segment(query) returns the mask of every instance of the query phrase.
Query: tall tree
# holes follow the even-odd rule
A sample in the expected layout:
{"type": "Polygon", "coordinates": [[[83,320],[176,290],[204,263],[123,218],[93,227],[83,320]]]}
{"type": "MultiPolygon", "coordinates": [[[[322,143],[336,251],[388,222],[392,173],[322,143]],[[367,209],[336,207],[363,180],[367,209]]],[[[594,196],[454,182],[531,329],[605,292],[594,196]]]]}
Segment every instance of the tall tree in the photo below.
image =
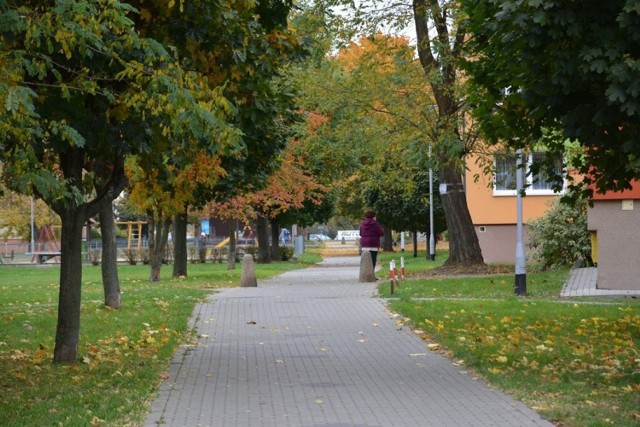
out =
{"type": "Polygon", "coordinates": [[[548,163],[564,155],[565,162],[577,168],[587,183],[593,183],[598,191],[628,189],[632,180],[640,178],[640,61],[640,11],[636,0],[614,0],[603,2],[514,1],[463,0],[472,42],[469,46],[469,61],[465,67],[471,79],[469,95],[476,107],[474,111],[488,140],[519,148],[529,146],[542,136],[545,128],[560,128],[566,138],[576,140],[584,149],[574,155],[564,152],[562,137],[557,144],[546,144],[549,150],[548,163]]]}
{"type": "Polygon", "coordinates": [[[439,162],[440,195],[449,233],[449,257],[444,264],[451,265],[471,265],[484,263],[479,243],[468,208],[463,180],[466,156],[470,153],[475,139],[465,139],[462,130],[465,126],[464,105],[460,82],[461,74],[458,68],[459,62],[462,58],[463,48],[467,35],[457,1],[444,0],[413,0],[413,7],[417,38],[417,48],[420,62],[431,87],[436,103],[438,115],[438,133],[434,153],[439,162]]]}
{"type": "MultiPolygon", "coordinates": [[[[428,231],[429,183],[418,178],[426,176],[425,169],[430,166],[428,152],[424,153],[425,141],[435,142],[437,133],[435,115],[432,107],[435,103],[420,66],[414,59],[414,50],[409,46],[406,38],[378,35],[371,38],[363,38],[343,48],[332,58],[328,58],[321,66],[305,75],[305,106],[316,110],[309,114],[305,138],[313,153],[309,157],[318,164],[318,168],[327,170],[328,179],[338,181],[331,185],[340,201],[338,210],[356,220],[361,218],[364,210],[373,208],[386,229],[428,231]]],[[[436,218],[442,211],[441,204],[436,202],[436,218]]],[[[392,239],[385,239],[386,248],[391,250],[392,239]]]]}
{"type": "Polygon", "coordinates": [[[280,166],[267,180],[264,188],[254,190],[221,203],[211,203],[208,208],[213,216],[231,218],[242,216],[245,222],[252,220],[257,221],[257,235],[259,248],[258,262],[269,263],[277,252],[278,240],[278,219],[291,210],[304,208],[306,202],[315,205],[321,204],[328,190],[324,185],[317,183],[306,167],[303,156],[297,151],[301,141],[291,140],[287,148],[279,158],[280,166]],[[271,230],[276,239],[272,239],[269,245],[269,221],[275,224],[275,231],[271,230]],[[275,245],[275,250],[270,246],[275,245]]]}
{"type": "Polygon", "coordinates": [[[396,30],[406,25],[411,17],[415,23],[418,57],[434,101],[433,112],[437,114],[437,123],[433,135],[424,135],[421,152],[426,159],[429,143],[437,161],[441,190],[440,195],[447,223],[450,247],[447,265],[465,266],[484,263],[483,258],[467,205],[463,179],[466,155],[472,151],[476,140],[474,132],[468,132],[461,76],[458,66],[466,39],[465,21],[461,17],[458,1],[444,0],[413,0],[409,9],[399,5],[390,8],[385,0],[372,0],[355,4],[349,1],[333,0],[326,3],[351,8],[351,15],[341,15],[338,19],[342,25],[346,22],[351,30],[345,33],[349,38],[358,33],[373,34],[383,27],[396,30]]]}
{"type": "Polygon", "coordinates": [[[140,2],[140,8],[150,13],[141,13],[141,24],[149,34],[175,47],[186,66],[204,73],[212,85],[219,85],[224,96],[231,101],[235,112],[228,120],[243,133],[234,153],[220,153],[221,167],[225,172],[215,184],[211,181],[198,183],[190,199],[186,201],[175,224],[174,242],[175,246],[174,275],[186,275],[186,232],[185,213],[201,209],[210,199],[221,200],[238,195],[249,183],[256,187],[265,182],[266,178],[277,165],[274,159],[284,147],[289,133],[289,123],[294,115],[292,90],[285,80],[281,78],[283,67],[301,57],[304,51],[298,35],[289,29],[287,18],[293,3],[288,0],[241,1],[202,1],[186,2],[179,8],[171,8],[161,2],[140,2]]]}
{"type": "Polygon", "coordinates": [[[132,184],[130,199],[142,211],[146,213],[148,224],[149,240],[150,281],[158,281],[170,230],[174,215],[180,215],[184,206],[189,204],[198,185],[213,186],[225,172],[220,166],[220,154],[225,152],[225,139],[218,138],[209,140],[206,144],[203,140],[195,139],[189,142],[173,143],[174,149],[164,148],[151,154],[130,156],[127,161],[127,174],[132,184]]]}
{"type": "Polygon", "coordinates": [[[58,317],[54,354],[54,362],[76,362],[79,339],[82,273],[81,242],[83,224],[116,198],[125,185],[124,162],[126,155],[143,152],[164,139],[148,139],[143,136],[152,133],[215,138],[219,136],[215,129],[204,125],[218,120],[217,96],[211,96],[209,102],[201,102],[200,96],[210,94],[198,74],[184,71],[160,44],[137,33],[129,16],[135,11],[131,6],[112,0],[86,1],[48,1],[0,2],[2,77],[0,81],[0,100],[5,108],[0,110],[0,156],[4,165],[3,179],[12,189],[37,196],[47,202],[62,220],[61,245],[62,252],[58,317]],[[91,161],[100,157],[109,168],[108,178],[97,183],[91,161]]]}

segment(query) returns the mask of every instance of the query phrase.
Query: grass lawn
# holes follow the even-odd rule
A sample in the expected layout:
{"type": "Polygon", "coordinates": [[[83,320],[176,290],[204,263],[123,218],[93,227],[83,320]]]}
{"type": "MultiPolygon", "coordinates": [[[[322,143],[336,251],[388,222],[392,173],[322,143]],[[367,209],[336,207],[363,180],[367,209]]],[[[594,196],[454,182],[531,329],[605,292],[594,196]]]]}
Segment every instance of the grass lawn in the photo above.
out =
{"type": "MultiPolygon", "coordinates": [[[[140,424],[146,416],[150,402],[177,347],[190,338],[187,322],[196,303],[217,288],[234,287],[240,283],[241,265],[234,270],[227,270],[226,264],[189,264],[187,278],[171,279],[172,266],[162,266],[161,282],[148,282],[149,266],[119,266],[123,308],[109,311],[104,305],[100,267],[85,266],[83,272],[83,293],[79,350],[80,363],[73,365],[52,365],[57,313],[59,266],[0,266],[0,367],[0,426],[42,426],[46,425],[77,426],[99,425],[124,426],[140,424]]],[[[298,262],[282,262],[255,265],[258,279],[270,277],[291,269],[301,268],[321,259],[318,255],[303,255],[298,262]]]]}
{"type": "MultiPolygon", "coordinates": [[[[558,294],[569,270],[527,273],[527,298],[513,296],[513,275],[423,278],[425,270],[440,266],[447,254],[439,251],[435,262],[427,260],[422,251],[417,258],[405,253],[407,281],[397,288],[389,306],[426,341],[428,349],[444,353],[462,368],[487,379],[491,384],[520,399],[559,426],[640,426],[640,303],[634,299],[593,298],[561,299],[558,294]]],[[[195,304],[215,289],[238,286],[241,268],[229,272],[224,264],[190,264],[188,278],[171,279],[171,266],[163,266],[161,282],[149,283],[149,267],[123,265],[119,268],[124,306],[118,310],[105,310],[99,267],[84,267],[81,338],[79,352],[80,364],[52,365],[57,308],[59,267],[55,266],[4,266],[0,268],[0,361],[1,367],[0,426],[54,425],[73,426],[111,426],[138,425],[145,419],[150,402],[178,345],[190,339],[187,322],[195,304]]],[[[313,247],[297,262],[256,264],[258,278],[264,278],[320,260],[321,247],[313,247]]],[[[393,258],[400,270],[400,252],[378,254],[383,267],[378,294],[385,299],[389,297],[388,264],[393,258]]]]}
{"type": "MultiPolygon", "coordinates": [[[[391,309],[402,317],[428,344],[429,349],[444,353],[460,366],[486,379],[489,383],[523,401],[550,421],[562,426],[640,426],[640,304],[637,299],[584,297],[573,299],[559,298],[560,291],[569,271],[559,270],[548,272],[527,272],[527,298],[514,297],[514,275],[470,277],[437,277],[409,280],[398,288],[390,302],[391,309]]],[[[379,285],[380,296],[390,297],[388,280],[379,285]]]]}

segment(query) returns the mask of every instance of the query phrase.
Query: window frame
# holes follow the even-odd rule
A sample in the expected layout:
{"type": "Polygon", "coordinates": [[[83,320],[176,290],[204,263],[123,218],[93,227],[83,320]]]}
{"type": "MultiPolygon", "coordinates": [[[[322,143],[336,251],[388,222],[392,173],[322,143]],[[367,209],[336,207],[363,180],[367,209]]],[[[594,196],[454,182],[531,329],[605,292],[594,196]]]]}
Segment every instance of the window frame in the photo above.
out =
{"type": "MultiPolygon", "coordinates": [[[[566,189],[566,180],[563,180],[563,186],[561,191],[557,192],[551,189],[533,189],[534,179],[531,173],[530,168],[535,155],[544,155],[544,151],[534,151],[536,152],[523,153],[525,165],[524,187],[526,195],[531,196],[544,196],[561,195],[565,193],[566,189]]],[[[500,156],[513,158],[514,163],[513,172],[514,170],[513,181],[514,183],[516,178],[515,174],[517,165],[516,153],[497,152],[493,154],[493,165],[494,167],[492,187],[493,191],[493,196],[516,196],[517,190],[515,189],[497,189],[497,157],[500,156]]],[[[505,168],[501,168],[501,172],[505,170],[505,168]]],[[[565,173],[563,169],[562,173],[565,173]]]]}

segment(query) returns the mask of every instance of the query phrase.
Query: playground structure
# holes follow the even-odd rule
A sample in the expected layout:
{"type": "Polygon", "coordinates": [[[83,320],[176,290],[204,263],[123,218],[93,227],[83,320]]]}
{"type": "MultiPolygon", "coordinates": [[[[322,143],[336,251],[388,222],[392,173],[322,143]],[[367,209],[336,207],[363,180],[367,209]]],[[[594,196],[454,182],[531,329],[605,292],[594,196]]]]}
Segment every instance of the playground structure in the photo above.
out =
{"type": "MultiPolygon", "coordinates": [[[[240,246],[244,246],[253,245],[257,246],[257,242],[254,237],[252,227],[249,225],[245,225],[242,231],[238,230],[236,240],[236,245],[240,246]]],[[[215,245],[215,249],[219,249],[229,244],[231,239],[227,237],[215,245]]]]}
{"type": "MultiPolygon", "coordinates": [[[[34,235],[37,240],[22,245],[29,245],[22,250],[22,254],[30,257],[31,263],[44,264],[49,261],[60,262],[61,248],[59,241],[60,231],[60,225],[46,225],[37,229],[34,235]]],[[[117,235],[117,246],[119,250],[135,254],[136,258],[140,257],[147,247],[146,221],[116,221],[117,235]]],[[[91,230],[95,227],[100,227],[98,222],[90,220],[85,225],[85,230],[83,234],[83,252],[89,260],[93,260],[92,256],[99,260],[99,252],[102,247],[101,237],[91,230]]],[[[236,230],[236,245],[240,249],[257,245],[251,225],[245,225],[241,230],[236,230]]],[[[206,242],[209,247],[205,250],[207,258],[213,257],[214,253],[223,253],[224,247],[230,244],[230,236],[220,238],[207,238],[206,242]]],[[[0,263],[5,263],[6,259],[14,260],[13,251],[7,251],[12,255],[6,255],[0,259],[0,263]]],[[[189,237],[187,241],[188,246],[198,246],[197,239],[189,237]]],[[[173,241],[168,241],[168,248],[172,247],[173,241]]],[[[29,258],[23,261],[29,262],[29,258]]]]}
{"type": "Polygon", "coordinates": [[[32,258],[31,262],[37,261],[38,264],[42,264],[53,257],[58,262],[61,254],[60,246],[53,229],[53,226],[49,225],[45,225],[40,228],[38,232],[38,238],[34,245],[31,252],[32,258]]]}
{"type": "Polygon", "coordinates": [[[119,225],[127,225],[127,245],[126,249],[130,250],[133,249],[133,244],[135,244],[138,251],[140,251],[143,247],[143,241],[142,234],[143,226],[148,223],[145,221],[127,221],[125,222],[116,222],[116,227],[119,225]]]}

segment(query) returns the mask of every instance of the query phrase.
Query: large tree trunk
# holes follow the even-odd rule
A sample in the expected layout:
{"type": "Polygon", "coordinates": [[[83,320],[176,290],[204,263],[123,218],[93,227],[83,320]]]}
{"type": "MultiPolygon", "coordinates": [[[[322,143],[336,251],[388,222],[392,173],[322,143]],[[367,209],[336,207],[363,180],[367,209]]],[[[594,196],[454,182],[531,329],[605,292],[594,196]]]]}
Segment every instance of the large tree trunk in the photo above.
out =
{"type": "Polygon", "coordinates": [[[187,248],[186,244],[188,219],[187,213],[187,209],[185,206],[185,211],[175,216],[174,225],[174,232],[173,236],[174,252],[173,277],[187,277],[187,248]]]}
{"type": "Polygon", "coordinates": [[[80,327],[81,294],[82,274],[82,249],[81,244],[83,227],[85,220],[82,210],[76,209],[67,209],[64,213],[59,212],[62,224],[61,235],[61,253],[60,282],[57,324],[54,353],[54,363],[75,363],[77,358],[80,327]]]}
{"type": "MultiPolygon", "coordinates": [[[[124,174],[123,157],[115,156],[109,164],[110,166],[100,174],[104,178],[95,186],[97,196],[89,202],[76,206],[73,200],[48,200],[47,202],[60,217],[62,222],[61,239],[61,251],[60,284],[57,322],[54,353],[54,363],[76,363],[80,330],[81,295],[82,275],[82,232],[85,222],[100,211],[106,203],[109,207],[127,182],[124,174]]],[[[63,174],[70,184],[80,185],[83,181],[83,173],[86,159],[82,148],[72,147],[60,159],[60,163],[63,174]]]]}
{"type": "Polygon", "coordinates": [[[271,261],[269,243],[269,227],[268,220],[265,216],[259,215],[256,222],[256,235],[258,243],[258,252],[257,263],[270,263],[271,261]]]}
{"type": "Polygon", "coordinates": [[[279,226],[278,221],[274,219],[271,222],[271,247],[270,245],[271,253],[271,259],[275,261],[281,260],[279,247],[280,243],[279,238],[279,234],[280,230],[279,226]]]}
{"type": "Polygon", "coordinates": [[[435,98],[438,116],[434,152],[441,153],[438,158],[442,172],[440,178],[441,188],[447,187],[446,195],[441,192],[441,199],[449,233],[450,253],[446,264],[464,266],[484,263],[480,248],[467,205],[461,176],[463,169],[460,164],[470,148],[461,140],[458,126],[464,126],[464,117],[461,110],[464,103],[459,97],[457,63],[462,53],[466,35],[463,27],[459,27],[459,21],[451,20],[448,14],[449,9],[442,6],[440,0],[413,0],[413,6],[416,29],[418,56],[435,98]]]}
{"type": "Polygon", "coordinates": [[[101,263],[105,305],[115,309],[120,308],[122,304],[117,265],[117,246],[115,220],[112,203],[105,203],[99,208],[100,227],[102,239],[102,261],[101,263]]]}
{"type": "Polygon", "coordinates": [[[229,230],[230,230],[229,235],[229,242],[227,266],[228,269],[231,270],[235,269],[236,240],[236,220],[228,220],[229,230]]]}
{"type": "Polygon", "coordinates": [[[460,175],[454,168],[444,169],[442,176],[443,180],[446,184],[446,192],[442,183],[440,194],[445,215],[449,237],[449,257],[444,265],[461,265],[465,266],[483,264],[484,262],[479,243],[469,212],[462,180],[460,175]]]}

